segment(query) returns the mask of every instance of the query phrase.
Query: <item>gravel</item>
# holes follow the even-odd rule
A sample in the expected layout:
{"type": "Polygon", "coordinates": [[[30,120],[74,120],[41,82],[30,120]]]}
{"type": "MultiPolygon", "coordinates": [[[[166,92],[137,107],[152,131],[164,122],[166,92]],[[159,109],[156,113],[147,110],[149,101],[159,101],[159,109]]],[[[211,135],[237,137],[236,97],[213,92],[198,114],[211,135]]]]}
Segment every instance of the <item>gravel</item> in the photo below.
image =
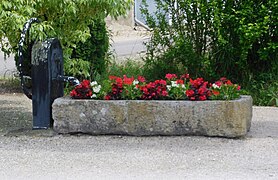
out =
{"type": "Polygon", "coordinates": [[[43,131],[31,130],[32,118],[31,105],[31,101],[21,94],[0,94],[0,155],[0,175],[1,179],[141,179],[236,179],[278,179],[278,115],[278,108],[270,107],[254,107],[251,130],[245,138],[239,139],[233,139],[187,136],[172,136],[142,137],[120,136],[92,136],[83,134],[69,135],[58,135],[51,130],[43,131]]]}

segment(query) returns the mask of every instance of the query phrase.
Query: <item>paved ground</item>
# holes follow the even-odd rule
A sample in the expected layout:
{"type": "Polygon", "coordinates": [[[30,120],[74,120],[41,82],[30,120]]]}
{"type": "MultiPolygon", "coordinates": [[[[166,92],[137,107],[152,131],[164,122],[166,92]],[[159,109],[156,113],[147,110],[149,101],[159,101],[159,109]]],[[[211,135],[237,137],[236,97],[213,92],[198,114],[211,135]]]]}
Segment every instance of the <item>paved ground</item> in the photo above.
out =
{"type": "Polygon", "coordinates": [[[266,107],[254,107],[253,112],[252,127],[246,138],[240,139],[234,139],[199,137],[182,136],[170,137],[150,137],[106,136],[72,135],[61,135],[55,134],[52,130],[40,131],[31,131],[31,124],[32,119],[31,110],[31,101],[21,94],[0,94],[0,175],[1,179],[141,179],[229,179],[263,179],[278,179],[278,108],[266,107]]]}

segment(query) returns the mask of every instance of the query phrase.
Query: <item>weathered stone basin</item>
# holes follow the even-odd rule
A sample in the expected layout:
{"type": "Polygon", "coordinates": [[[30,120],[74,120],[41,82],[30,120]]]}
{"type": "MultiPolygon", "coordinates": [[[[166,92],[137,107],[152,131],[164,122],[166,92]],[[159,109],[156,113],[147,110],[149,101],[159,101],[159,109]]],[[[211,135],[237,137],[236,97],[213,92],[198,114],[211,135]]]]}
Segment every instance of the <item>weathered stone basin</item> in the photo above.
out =
{"type": "Polygon", "coordinates": [[[239,99],[230,101],[154,101],[132,100],[111,100],[107,101],[103,100],[75,100],[68,98],[59,98],[54,101],[53,108],[54,130],[59,133],[75,133],[79,132],[93,134],[93,135],[110,134],[142,136],[161,135],[198,135],[209,136],[232,137],[241,137],[246,135],[250,128],[252,116],[252,100],[251,96],[242,96],[239,99]]]}

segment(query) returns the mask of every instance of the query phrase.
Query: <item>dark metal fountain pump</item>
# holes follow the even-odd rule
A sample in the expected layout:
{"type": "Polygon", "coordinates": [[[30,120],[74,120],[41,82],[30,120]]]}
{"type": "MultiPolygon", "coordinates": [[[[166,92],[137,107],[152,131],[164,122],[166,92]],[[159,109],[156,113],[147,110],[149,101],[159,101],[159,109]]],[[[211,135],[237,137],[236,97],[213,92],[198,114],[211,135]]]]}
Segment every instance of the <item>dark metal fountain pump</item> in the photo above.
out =
{"type": "Polygon", "coordinates": [[[39,22],[37,18],[32,18],[26,22],[22,31],[21,36],[19,43],[18,56],[18,64],[22,88],[24,93],[28,98],[32,99],[33,115],[33,129],[46,129],[52,126],[52,104],[55,99],[64,95],[63,82],[69,82],[73,85],[78,85],[79,81],[73,77],[64,76],[63,67],[63,54],[62,50],[61,45],[58,39],[54,38],[47,39],[44,41],[39,41],[34,44],[32,48],[31,63],[31,77],[27,77],[23,71],[22,64],[24,59],[23,56],[23,47],[26,35],[30,28],[32,23],[37,23],[39,22]],[[31,87],[27,85],[27,81],[31,79],[31,87]]]}

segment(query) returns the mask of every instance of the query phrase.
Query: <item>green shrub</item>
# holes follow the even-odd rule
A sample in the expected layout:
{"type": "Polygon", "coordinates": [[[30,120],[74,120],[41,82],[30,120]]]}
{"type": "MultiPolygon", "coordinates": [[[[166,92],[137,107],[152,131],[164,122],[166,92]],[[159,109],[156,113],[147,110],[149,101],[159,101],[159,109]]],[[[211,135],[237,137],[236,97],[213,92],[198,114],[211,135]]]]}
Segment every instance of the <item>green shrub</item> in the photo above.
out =
{"type": "MultiPolygon", "coordinates": [[[[195,50],[195,45],[186,32],[186,26],[180,22],[184,21],[184,16],[176,16],[172,17],[172,24],[168,24],[168,14],[170,13],[175,14],[175,4],[167,1],[156,0],[158,11],[155,13],[156,17],[150,15],[146,8],[141,10],[146,16],[147,22],[149,26],[153,29],[152,33],[152,37],[150,41],[146,44],[147,50],[147,54],[144,59],[145,63],[145,70],[147,74],[148,78],[156,79],[161,78],[168,73],[172,73],[181,74],[185,72],[185,71],[189,73],[193,76],[201,76],[202,62],[205,58],[195,50]]],[[[145,5],[147,8],[147,4],[145,1],[145,5]]]]}
{"type": "Polygon", "coordinates": [[[152,38],[147,45],[147,49],[146,66],[159,66],[160,63],[163,71],[178,70],[175,66],[182,64],[188,71],[192,75],[207,77],[208,76],[215,78],[220,76],[225,76],[234,81],[241,83],[250,78],[255,78],[262,73],[275,73],[277,75],[278,65],[277,61],[278,57],[278,43],[277,39],[278,35],[277,27],[278,17],[278,4],[276,0],[264,1],[209,1],[197,0],[177,1],[177,3],[171,1],[155,0],[157,6],[157,10],[154,16],[150,15],[146,8],[142,10],[146,17],[148,24],[153,30],[152,38]]]}
{"type": "Polygon", "coordinates": [[[107,58],[109,46],[109,34],[106,28],[106,24],[104,19],[96,19],[93,24],[89,25],[90,33],[91,36],[84,42],[78,42],[76,48],[74,48],[72,53],[70,62],[67,62],[69,66],[66,66],[66,71],[69,75],[73,75],[81,79],[95,76],[98,74],[102,74],[107,70],[108,58],[107,58]]]}
{"type": "Polygon", "coordinates": [[[264,1],[253,1],[249,0],[231,1],[225,1],[219,0],[211,1],[197,0],[173,1],[155,0],[157,7],[157,11],[152,16],[147,10],[146,0],[141,10],[146,17],[148,25],[152,30],[152,38],[147,44],[147,54],[145,60],[146,63],[144,68],[149,77],[161,78],[164,73],[175,73],[180,74],[181,71],[185,71],[193,77],[200,76],[210,81],[215,80],[223,76],[243,86],[251,94],[255,94],[254,88],[258,91],[262,90],[264,94],[256,97],[263,98],[268,95],[269,103],[265,100],[261,103],[255,99],[255,103],[262,104],[273,104],[275,97],[274,93],[264,91],[271,87],[275,90],[278,74],[278,33],[277,29],[278,17],[278,2],[274,0],[264,1]],[[261,84],[270,82],[267,87],[253,84],[251,82],[258,82],[261,84]],[[263,78],[263,73],[275,78],[269,79],[263,78]]]}
{"type": "Polygon", "coordinates": [[[246,89],[248,89],[248,93],[253,97],[253,100],[255,105],[264,106],[277,106],[278,108],[278,79],[274,77],[268,76],[270,75],[265,75],[265,77],[260,77],[259,79],[261,80],[251,80],[249,84],[247,85],[246,89]]]}
{"type": "Polygon", "coordinates": [[[109,64],[107,68],[107,69],[106,73],[104,73],[96,79],[95,80],[99,81],[100,79],[104,80],[105,79],[109,79],[109,77],[110,75],[122,77],[124,75],[129,76],[127,77],[132,77],[132,76],[136,77],[139,75],[145,75],[143,70],[142,67],[143,66],[142,62],[138,62],[134,60],[130,59],[125,62],[121,64],[116,63],[115,61],[110,63],[109,64]]]}

